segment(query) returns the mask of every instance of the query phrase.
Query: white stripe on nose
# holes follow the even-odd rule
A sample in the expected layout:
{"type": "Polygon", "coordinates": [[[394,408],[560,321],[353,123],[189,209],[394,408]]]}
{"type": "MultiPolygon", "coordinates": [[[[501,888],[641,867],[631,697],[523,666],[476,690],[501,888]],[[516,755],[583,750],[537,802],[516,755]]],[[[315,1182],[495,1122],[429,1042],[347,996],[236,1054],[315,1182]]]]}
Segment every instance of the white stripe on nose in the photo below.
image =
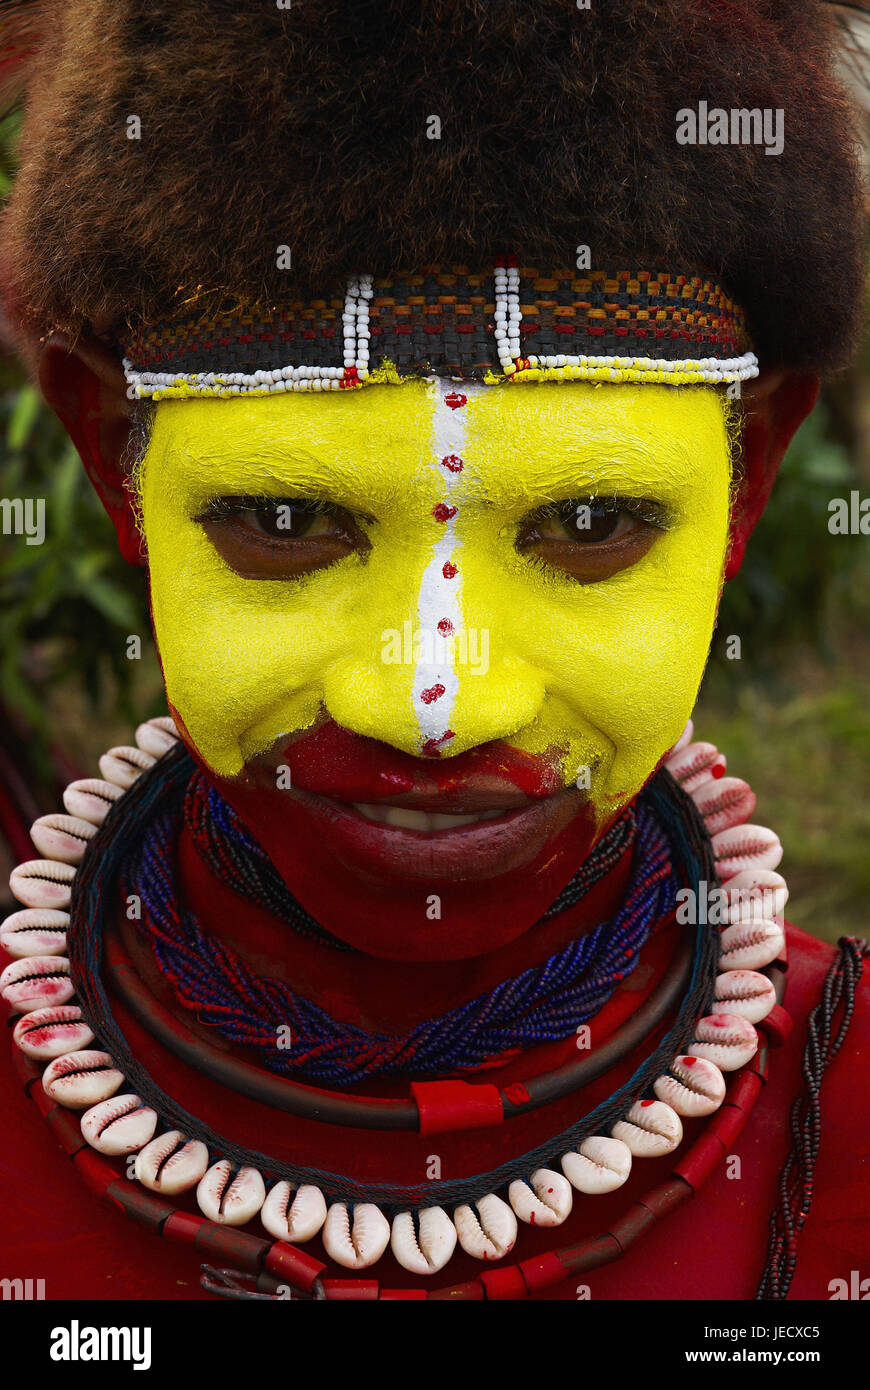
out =
{"type": "Polygon", "coordinates": [[[462,574],[457,549],[457,523],[464,491],[466,408],[470,396],[487,388],[436,378],[433,383],[433,466],[442,477],[445,487],[444,497],[432,509],[433,551],[422,577],[417,606],[419,653],[415,669],[412,696],[420,733],[421,752],[435,757],[448,746],[454,735],[450,722],[459,686],[456,664],[456,641],[461,638],[463,622],[461,604],[462,574]]]}

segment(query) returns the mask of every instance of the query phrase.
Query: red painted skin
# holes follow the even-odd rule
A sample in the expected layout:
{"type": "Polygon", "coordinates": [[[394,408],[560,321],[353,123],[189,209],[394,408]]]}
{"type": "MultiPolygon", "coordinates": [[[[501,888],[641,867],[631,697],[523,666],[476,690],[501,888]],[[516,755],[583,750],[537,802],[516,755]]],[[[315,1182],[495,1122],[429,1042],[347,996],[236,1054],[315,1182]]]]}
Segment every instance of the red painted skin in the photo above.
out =
{"type": "MultiPolygon", "coordinates": [[[[578,789],[562,787],[557,750],[550,758],[532,757],[501,742],[484,745],[451,759],[419,759],[326,722],[248,764],[241,779],[212,779],[266,851],[284,881],[313,916],[334,935],[378,958],[414,961],[462,960],[492,951],[518,938],[545,912],[610,823],[578,789]],[[465,813],[505,808],[497,819],[431,835],[384,826],[365,819],[351,804],[358,801],[387,803],[421,810],[465,813]],[[291,789],[278,789],[278,767],[289,767],[291,789]],[[428,912],[432,894],[440,898],[440,918],[428,912]]],[[[193,756],[197,755],[176,712],[175,716],[193,756]]]]}
{"type": "MultiPolygon", "coordinates": [[[[799,1065],[806,1036],[806,1017],[819,1000],[833,948],[790,928],[788,1007],[798,1024],[783,1048],[772,1054],[770,1078],[731,1153],[740,1159],[739,1180],[720,1166],[694,1201],[664,1219],[619,1262],[565,1281],[535,1297],[542,1300],[723,1300],[751,1301],[767,1254],[767,1216],[776,1199],[777,1178],[790,1144],[787,1117],[793,1099],[804,1090],[799,1065]]],[[[2,1227],[2,1271],[5,1277],[45,1278],[47,1300],[209,1300],[198,1286],[201,1257],[193,1250],[168,1244],[89,1193],[24,1092],[7,1055],[0,1058],[0,1099],[7,1138],[2,1149],[3,1190],[16,1196],[5,1205],[2,1227]]],[[[225,1133],[273,1152],[285,1151],[304,1164],[316,1155],[323,1165],[377,1180],[418,1182],[429,1154],[441,1155],[443,1177],[486,1170],[559,1130],[577,1111],[577,1098],[492,1129],[425,1137],[347,1130],[301,1121],[247,1101],[180,1065],[117,1010],[134,1050],[166,1089],[225,1133]]],[[[868,1275],[867,1215],[870,1210],[870,1097],[865,1079],[870,1040],[870,971],[866,970],[846,1044],[831,1066],[823,1086],[822,1136],[812,1210],[800,1239],[791,1299],[828,1300],[833,1280],[868,1275]]],[[[444,1287],[602,1231],[639,1196],[668,1177],[671,1160],[639,1161],[628,1185],[608,1197],[577,1199],[570,1219],[557,1230],[521,1226],[518,1244],[505,1261],[487,1267],[461,1254],[431,1280],[416,1278],[397,1266],[389,1252],[368,1275],[387,1289],[444,1287]]],[[[644,953],[645,982],[621,996],[595,1019],[594,1044],[640,1003],[663,969],[674,937],[667,927],[644,953]]],[[[553,1046],[484,1080],[520,1079],[558,1060],[553,1046]]],[[[583,1110],[609,1091],[641,1059],[634,1057],[581,1097],[583,1110]]],[[[324,1254],[317,1237],[303,1248],[320,1260],[324,1254]]],[[[703,1129],[703,1122],[686,1122],[687,1140],[703,1129]]],[[[357,1277],[332,1264],[330,1277],[357,1277]]],[[[193,1210],[189,1197],[176,1204],[193,1210]]]]}
{"type": "MultiPolygon", "coordinates": [[[[624,897],[630,875],[631,855],[626,853],[610,873],[583,898],[583,910],[558,915],[511,941],[464,961],[388,961],[365,952],[341,953],[301,937],[268,913],[247,905],[240,914],[236,894],[213,878],[186,831],[181,832],[176,870],[183,899],[231,949],[242,954],[257,971],[285,981],[338,1019],[372,1030],[396,1033],[461,1004],[540,963],[562,947],[612,915],[624,897]]],[[[137,935],[132,930],[126,935],[137,966],[154,989],[160,988],[148,947],[137,946],[137,935]]]]}

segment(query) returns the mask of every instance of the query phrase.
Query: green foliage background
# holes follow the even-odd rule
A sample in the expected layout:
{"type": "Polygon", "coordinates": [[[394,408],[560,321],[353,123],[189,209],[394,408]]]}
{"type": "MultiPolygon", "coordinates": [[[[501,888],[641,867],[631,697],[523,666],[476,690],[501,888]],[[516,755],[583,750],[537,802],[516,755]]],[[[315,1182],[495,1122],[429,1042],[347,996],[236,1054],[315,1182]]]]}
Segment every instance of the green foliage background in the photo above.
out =
{"type": "MultiPolygon", "coordinates": [[[[870,878],[870,713],[868,709],[870,588],[870,537],[830,535],[827,524],[830,498],[868,487],[867,448],[842,405],[842,391],[824,401],[799,432],[784,464],[774,497],[753,538],[740,577],[726,589],[696,720],[697,736],[717,742],[728,755],[730,770],[750,780],[759,797],[756,819],[776,827],[786,847],[784,865],[792,889],[791,918],[832,940],[845,932],[866,933],[870,878]],[[740,636],[740,660],[727,658],[727,637],[740,636]]],[[[45,498],[47,529],[42,547],[0,537],[0,704],[19,718],[29,737],[28,758],[45,776],[60,738],[68,755],[87,769],[110,741],[129,741],[131,725],[164,708],[150,633],[144,575],[120,561],[112,530],[67,436],[11,355],[0,356],[0,497],[45,498]],[[143,638],[143,658],[132,662],[126,655],[129,635],[143,638]]],[[[10,184],[15,119],[0,123],[0,200],[10,184]]],[[[866,409],[866,370],[859,365],[846,398],[855,410],[866,409]]]]}

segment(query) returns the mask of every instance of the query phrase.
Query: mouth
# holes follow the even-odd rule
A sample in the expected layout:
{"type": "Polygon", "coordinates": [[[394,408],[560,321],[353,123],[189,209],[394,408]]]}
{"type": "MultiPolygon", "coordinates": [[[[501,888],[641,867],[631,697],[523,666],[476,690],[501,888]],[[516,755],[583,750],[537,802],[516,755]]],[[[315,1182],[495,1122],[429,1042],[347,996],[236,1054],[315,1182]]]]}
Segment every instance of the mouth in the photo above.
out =
{"type": "Polygon", "coordinates": [[[455,814],[424,811],[402,806],[355,802],[352,808],[367,820],[380,824],[425,835],[448,833],[469,825],[474,825],[504,817],[505,813],[499,809],[470,814],[455,814]]]}
{"type": "Polygon", "coordinates": [[[481,746],[447,760],[421,759],[327,721],[302,736],[279,744],[247,765],[244,778],[224,785],[224,792],[275,859],[288,840],[340,872],[342,868],[374,888],[422,881],[428,885],[482,881],[528,866],[575,817],[582,817],[593,832],[596,816],[587,791],[562,785],[560,749],[545,756],[526,754],[500,741],[481,746]],[[279,789],[276,769],[289,772],[288,784],[279,789]]]}
{"type": "Polygon", "coordinates": [[[528,864],[581,808],[585,799],[573,788],[536,800],[525,799],[519,805],[445,811],[408,805],[409,797],[400,798],[405,804],[345,801],[296,789],[285,793],[315,824],[331,852],[343,866],[373,880],[415,880],[430,883],[478,880],[497,876],[528,864]]]}

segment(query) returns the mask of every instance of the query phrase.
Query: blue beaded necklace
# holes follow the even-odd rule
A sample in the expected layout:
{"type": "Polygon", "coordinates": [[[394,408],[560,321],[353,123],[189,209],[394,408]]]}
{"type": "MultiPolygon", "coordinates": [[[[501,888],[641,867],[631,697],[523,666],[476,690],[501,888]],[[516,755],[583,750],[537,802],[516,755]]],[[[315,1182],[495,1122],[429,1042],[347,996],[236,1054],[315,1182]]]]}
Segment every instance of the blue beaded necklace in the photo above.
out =
{"type": "MultiPolygon", "coordinates": [[[[231,1042],[253,1048],[266,1070],[337,1087],[392,1074],[442,1077],[503,1064],[533,1044],[564,1039],[598,1011],[635,966],[639,952],[654,926],[673,909],[677,886],[666,839],[649,806],[638,804],[632,875],[625,902],[615,917],[563,948],[541,964],[462,1005],[396,1036],[373,1033],[337,1020],[283,982],[259,975],[236,953],[209,933],[195,915],[180,908],[175,894],[173,856],[181,819],[176,809],[154,820],[125,872],[126,891],[138,893],[143,908],[139,928],[181,1004],[231,1042]]],[[[233,834],[234,819],[230,811],[220,816],[223,834],[233,834]]]]}

